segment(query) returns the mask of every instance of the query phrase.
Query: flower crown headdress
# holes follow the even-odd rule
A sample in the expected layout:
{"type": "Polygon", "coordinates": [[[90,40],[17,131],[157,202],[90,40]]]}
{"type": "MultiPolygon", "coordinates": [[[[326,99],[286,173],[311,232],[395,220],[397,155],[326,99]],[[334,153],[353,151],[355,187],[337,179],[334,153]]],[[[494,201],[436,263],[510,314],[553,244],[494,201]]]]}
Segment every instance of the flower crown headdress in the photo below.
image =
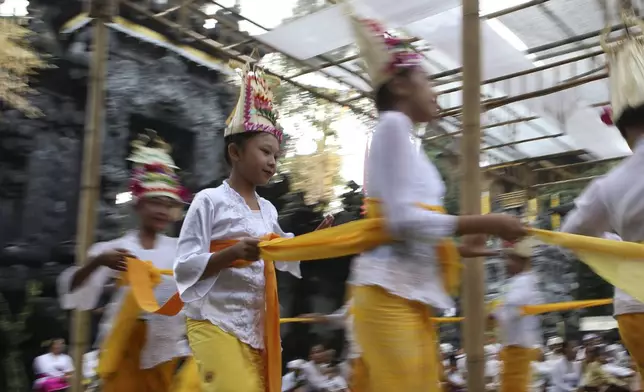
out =
{"type": "Polygon", "coordinates": [[[372,19],[362,19],[355,16],[350,8],[348,10],[355,37],[366,70],[371,80],[371,85],[374,90],[380,87],[390,80],[401,68],[408,68],[417,66],[421,64],[421,56],[417,53],[413,51],[407,40],[401,39],[393,36],[385,31],[381,24],[377,21],[372,19]]]}
{"type": "Polygon", "coordinates": [[[167,197],[180,202],[188,202],[190,197],[189,192],[181,184],[175,169],[178,169],[170,155],[171,146],[158,136],[155,131],[146,129],[146,133],[141,135],[131,143],[133,150],[128,160],[134,163],[131,176],[130,187],[134,201],[144,197],[167,197]]]}
{"type": "Polygon", "coordinates": [[[240,96],[236,106],[226,122],[227,126],[225,130],[224,136],[228,136],[248,132],[265,132],[274,135],[281,144],[283,137],[283,130],[278,121],[279,115],[277,110],[274,105],[274,97],[270,85],[265,76],[264,72],[258,67],[249,64],[245,64],[242,69],[242,82],[240,90],[240,96]]]}

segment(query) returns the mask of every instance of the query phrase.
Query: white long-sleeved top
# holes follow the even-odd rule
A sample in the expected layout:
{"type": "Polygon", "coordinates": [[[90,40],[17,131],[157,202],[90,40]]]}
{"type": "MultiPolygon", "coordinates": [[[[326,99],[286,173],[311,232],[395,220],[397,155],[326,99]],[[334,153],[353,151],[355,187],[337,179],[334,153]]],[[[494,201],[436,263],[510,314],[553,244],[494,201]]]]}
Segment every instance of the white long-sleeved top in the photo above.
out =
{"type": "Polygon", "coordinates": [[[361,350],[355,339],[353,324],[353,317],[350,310],[352,305],[353,300],[349,300],[347,303],[335,312],[325,317],[336,328],[345,328],[345,338],[348,346],[347,359],[353,359],[361,357],[361,350]]]}
{"type": "Polygon", "coordinates": [[[445,192],[445,186],[437,169],[424,154],[418,151],[412,141],[413,123],[405,114],[391,111],[382,113],[373,135],[367,160],[365,188],[369,197],[380,199],[382,212],[388,230],[396,241],[364,253],[353,260],[350,284],[363,286],[376,285],[395,295],[443,309],[454,308],[453,300],[446,293],[441,280],[440,266],[435,253],[435,247],[440,239],[452,236],[456,231],[457,217],[420,209],[415,203],[440,206],[445,192]]]}
{"type": "Polygon", "coordinates": [[[505,293],[502,297],[501,303],[494,311],[494,315],[497,321],[501,337],[501,341],[504,346],[519,346],[527,348],[533,348],[541,343],[540,319],[536,316],[521,316],[521,306],[539,304],[543,302],[541,293],[538,288],[538,283],[535,274],[531,271],[525,271],[514,276],[509,279],[505,293]]]}
{"type": "MultiPolygon", "coordinates": [[[[562,226],[561,231],[597,237],[606,237],[607,233],[614,231],[623,240],[633,242],[644,242],[644,179],[641,179],[641,171],[644,166],[644,139],[641,139],[636,145],[632,156],[625,159],[615,168],[603,177],[593,181],[575,201],[575,209],[568,214],[562,226]]],[[[614,305],[615,315],[634,313],[644,313],[644,304],[621,290],[615,288],[614,305]]]]}
{"type": "Polygon", "coordinates": [[[569,362],[566,358],[562,358],[554,364],[551,373],[552,392],[577,392],[581,376],[581,364],[579,361],[569,362]]]}
{"type": "MultiPolygon", "coordinates": [[[[176,358],[191,355],[185,336],[185,317],[182,313],[171,317],[144,313],[139,318],[146,320],[147,333],[145,345],[141,353],[141,367],[147,369],[176,358]]],[[[111,279],[118,276],[118,272],[105,267],[98,268],[82,285],[72,292],[70,289],[71,281],[78,268],[70,267],[64,271],[58,279],[58,289],[62,308],[69,309],[90,310],[95,308],[106,285],[111,279]]],[[[132,231],[121,237],[111,241],[95,243],[88,251],[89,257],[95,257],[107,251],[115,249],[126,249],[141,260],[151,261],[154,266],[160,269],[171,269],[174,261],[174,255],[177,244],[177,239],[161,235],[157,236],[154,249],[144,249],[139,240],[137,231],[132,231]]],[[[97,348],[112,328],[112,322],[120,309],[125,295],[130,287],[121,287],[113,294],[99,325],[98,340],[94,343],[97,348]]],[[[168,276],[163,276],[161,283],[155,287],[154,292],[156,298],[159,303],[165,303],[176,291],[176,285],[173,278],[168,276]]]]}
{"type": "Polygon", "coordinates": [[[35,358],[33,365],[35,375],[39,376],[56,377],[62,377],[74,371],[74,367],[72,359],[69,355],[62,353],[60,354],[46,353],[35,358]]]}
{"type": "MultiPolygon", "coordinates": [[[[174,274],[181,297],[185,303],[184,310],[188,317],[197,320],[207,320],[251,347],[258,349],[264,349],[265,282],[264,273],[264,261],[260,260],[242,268],[228,268],[211,277],[201,279],[212,253],[210,249],[210,241],[237,239],[248,237],[259,238],[272,232],[283,237],[294,237],[289,233],[284,233],[278,223],[278,215],[275,207],[267,200],[256,195],[261,210],[255,211],[251,210],[241,195],[231,188],[226,180],[220,187],[203,190],[196,195],[186,215],[179,238],[174,270],[174,274]]],[[[275,262],[277,269],[289,272],[299,278],[300,274],[299,262],[275,262]]]]}

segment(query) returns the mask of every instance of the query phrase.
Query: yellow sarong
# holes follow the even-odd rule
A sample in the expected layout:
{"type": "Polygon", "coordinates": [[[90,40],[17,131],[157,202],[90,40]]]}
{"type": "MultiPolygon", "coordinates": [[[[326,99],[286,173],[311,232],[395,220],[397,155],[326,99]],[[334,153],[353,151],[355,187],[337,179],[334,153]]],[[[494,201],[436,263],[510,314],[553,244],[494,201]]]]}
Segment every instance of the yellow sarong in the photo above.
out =
{"type": "Polygon", "coordinates": [[[644,336],[641,331],[644,331],[644,313],[633,313],[631,314],[624,314],[616,316],[618,324],[620,335],[628,351],[634,360],[640,376],[644,375],[644,336]]]}
{"type": "Polygon", "coordinates": [[[195,389],[194,392],[265,392],[265,359],[261,351],[256,350],[241,342],[236,337],[225,332],[210,322],[188,319],[187,324],[188,339],[199,369],[201,389],[195,389]]]}
{"type": "Polygon", "coordinates": [[[399,391],[414,392],[431,392],[440,390],[439,377],[440,364],[437,347],[435,326],[431,320],[431,310],[427,305],[396,296],[377,286],[359,286],[353,288],[356,339],[362,350],[362,357],[367,373],[369,392],[395,392],[399,391]]]}
{"type": "Polygon", "coordinates": [[[146,335],[147,327],[144,321],[139,320],[134,326],[129,337],[126,351],[121,361],[114,372],[102,377],[102,392],[126,392],[130,391],[145,392],[187,392],[193,390],[196,373],[196,365],[188,360],[182,367],[180,372],[185,380],[183,384],[175,384],[174,380],[178,362],[177,360],[168,361],[149,369],[141,369],[140,364],[140,353],[146,341],[146,335]]]}
{"type": "Polygon", "coordinates": [[[508,346],[503,348],[500,354],[500,358],[503,364],[501,374],[500,392],[528,392],[532,378],[531,362],[536,359],[536,349],[517,346],[508,346]]]}
{"type": "Polygon", "coordinates": [[[349,388],[351,392],[370,392],[371,390],[369,387],[369,378],[367,369],[363,359],[359,357],[350,360],[350,371],[351,371],[349,383],[349,388]]]}

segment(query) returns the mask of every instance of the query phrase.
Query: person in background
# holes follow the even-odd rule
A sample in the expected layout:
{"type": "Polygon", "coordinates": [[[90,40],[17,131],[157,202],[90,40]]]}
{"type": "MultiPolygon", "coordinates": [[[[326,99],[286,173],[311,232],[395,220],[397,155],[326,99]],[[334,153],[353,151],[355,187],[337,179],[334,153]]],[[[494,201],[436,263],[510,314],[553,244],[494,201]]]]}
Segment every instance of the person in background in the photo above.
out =
{"type": "Polygon", "coordinates": [[[628,392],[628,383],[615,377],[605,370],[601,361],[601,354],[598,346],[588,347],[586,353],[586,358],[582,367],[582,374],[581,385],[584,391],[589,392],[597,392],[605,390],[616,392],[628,392]]]}
{"type": "Polygon", "coordinates": [[[326,375],[328,380],[325,388],[327,392],[349,392],[349,387],[344,377],[342,377],[339,366],[338,367],[336,363],[326,369],[326,375]]]}
{"type": "Polygon", "coordinates": [[[574,348],[569,342],[564,341],[562,345],[562,350],[563,356],[554,365],[551,372],[551,376],[552,392],[574,392],[578,390],[582,370],[581,369],[581,363],[576,360],[576,356],[574,348]]]}
{"type": "MultiPolygon", "coordinates": [[[[92,245],[88,251],[89,261],[82,267],[70,267],[62,273],[58,280],[58,288],[63,309],[91,310],[96,308],[108,282],[119,277],[128,268],[127,259],[132,258],[150,262],[158,269],[171,270],[178,240],[163,234],[174,221],[178,220],[189,197],[175,172],[177,168],[170,154],[170,146],[153,132],[139,136],[132,144],[133,150],[128,160],[133,164],[130,187],[133,199],[133,207],[138,219],[138,229],[129,231],[122,237],[92,245]]],[[[134,306],[129,306],[130,287],[121,284],[113,295],[103,314],[96,343],[110,356],[99,356],[99,366],[103,392],[166,392],[171,390],[178,373],[198,383],[197,366],[193,361],[187,360],[178,372],[180,362],[191,355],[185,338],[186,330],[184,315],[166,316],[141,312],[134,306]],[[117,323],[129,323],[133,321],[134,325],[122,325],[117,323]],[[125,337],[123,330],[130,332],[125,337]]],[[[158,301],[165,302],[176,292],[176,283],[171,276],[163,276],[161,281],[153,290],[158,301]]]]}
{"type": "Polygon", "coordinates": [[[52,339],[49,345],[49,352],[35,358],[33,365],[34,371],[36,378],[33,389],[38,392],[50,392],[66,390],[70,385],[70,381],[74,374],[74,368],[72,359],[69,355],[65,354],[65,342],[63,338],[52,339]]]}
{"type": "Polygon", "coordinates": [[[510,277],[505,294],[501,298],[501,303],[490,315],[490,321],[498,325],[502,343],[504,347],[501,353],[502,368],[500,380],[500,392],[528,392],[531,381],[531,363],[535,356],[534,347],[542,342],[539,317],[533,316],[525,316],[521,314],[521,306],[539,304],[543,302],[541,293],[538,288],[538,280],[531,268],[531,260],[533,252],[534,243],[531,239],[527,238],[513,244],[507,244],[506,255],[506,264],[507,272],[510,277]]]}
{"type": "Polygon", "coordinates": [[[485,358],[486,360],[485,367],[486,389],[488,390],[497,391],[499,384],[499,378],[502,367],[502,362],[498,358],[498,349],[496,344],[488,344],[484,346],[485,358]]]}
{"type": "Polygon", "coordinates": [[[457,364],[457,360],[455,355],[451,355],[449,358],[449,364],[446,368],[445,381],[445,390],[448,392],[462,392],[466,390],[466,380],[458,369],[457,364]]]}
{"type": "Polygon", "coordinates": [[[552,337],[548,338],[546,346],[548,350],[545,354],[545,360],[547,361],[552,359],[557,361],[562,355],[562,349],[563,339],[557,335],[552,337]]]}
{"type": "Polygon", "coordinates": [[[333,328],[344,328],[345,332],[345,362],[342,367],[343,369],[343,377],[349,381],[351,392],[359,392],[368,391],[366,384],[368,380],[365,366],[361,358],[361,350],[355,340],[353,324],[352,305],[352,300],[348,300],[341,308],[328,315],[312,314],[306,314],[298,316],[304,318],[312,318],[314,322],[319,322],[328,324],[333,328]]]}
{"type": "Polygon", "coordinates": [[[542,346],[538,346],[534,348],[538,351],[536,360],[531,363],[533,377],[532,379],[531,392],[545,392],[550,380],[552,371],[551,362],[546,361],[546,357],[542,346]]]}
{"type": "Polygon", "coordinates": [[[307,362],[301,359],[290,361],[287,365],[288,373],[283,376],[282,385],[282,392],[308,392],[307,383],[306,378],[301,370],[304,365],[307,362]]]}

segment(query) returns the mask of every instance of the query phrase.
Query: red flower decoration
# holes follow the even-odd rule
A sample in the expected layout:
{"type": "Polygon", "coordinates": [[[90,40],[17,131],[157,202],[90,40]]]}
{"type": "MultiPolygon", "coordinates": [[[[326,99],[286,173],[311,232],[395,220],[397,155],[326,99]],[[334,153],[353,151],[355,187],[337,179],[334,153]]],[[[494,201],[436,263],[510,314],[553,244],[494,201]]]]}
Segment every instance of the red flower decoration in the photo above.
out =
{"type": "Polygon", "coordinates": [[[613,126],[614,124],[612,117],[613,113],[612,108],[608,107],[604,107],[600,118],[603,123],[609,126],[613,126]]]}

